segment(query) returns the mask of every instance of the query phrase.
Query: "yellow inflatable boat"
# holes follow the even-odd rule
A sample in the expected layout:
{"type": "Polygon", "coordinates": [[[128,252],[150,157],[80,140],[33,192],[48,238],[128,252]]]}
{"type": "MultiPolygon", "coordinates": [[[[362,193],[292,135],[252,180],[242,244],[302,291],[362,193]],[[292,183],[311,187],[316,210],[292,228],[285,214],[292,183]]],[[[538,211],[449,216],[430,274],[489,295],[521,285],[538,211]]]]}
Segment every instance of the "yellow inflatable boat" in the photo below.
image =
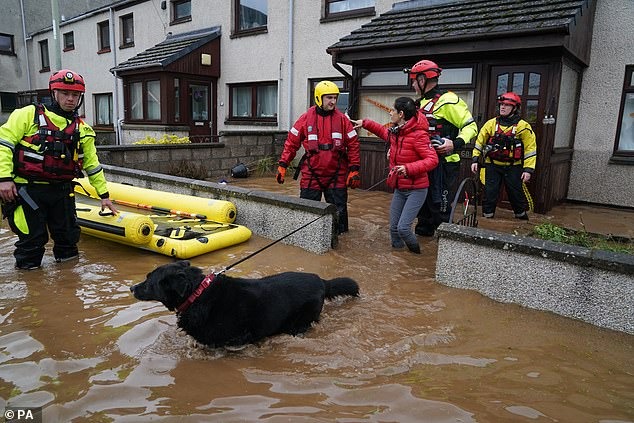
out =
{"type": "MultiPolygon", "coordinates": [[[[107,187],[112,201],[116,204],[163,213],[196,218],[218,222],[233,223],[236,218],[236,208],[234,204],[228,201],[186,195],[148,189],[120,183],[108,182],[107,187]]],[[[94,188],[88,183],[75,186],[75,192],[84,195],[88,194],[91,198],[98,198],[94,188]]]]}
{"type": "Polygon", "coordinates": [[[210,252],[246,241],[251,237],[251,231],[244,226],[223,222],[215,222],[203,219],[188,218],[172,215],[146,215],[121,210],[117,215],[101,212],[101,207],[77,201],[76,206],[78,221],[83,233],[97,237],[170,256],[181,259],[186,259],[210,252]]]}

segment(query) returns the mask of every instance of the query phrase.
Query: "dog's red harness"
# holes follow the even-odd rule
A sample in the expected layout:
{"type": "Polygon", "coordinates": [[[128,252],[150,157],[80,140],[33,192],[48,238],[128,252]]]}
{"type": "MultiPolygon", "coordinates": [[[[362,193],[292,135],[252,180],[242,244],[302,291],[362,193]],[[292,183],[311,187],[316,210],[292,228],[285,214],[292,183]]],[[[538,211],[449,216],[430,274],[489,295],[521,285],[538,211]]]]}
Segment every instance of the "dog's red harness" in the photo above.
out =
{"type": "Polygon", "coordinates": [[[195,290],[187,299],[187,300],[177,307],[177,313],[182,313],[203,293],[205,289],[209,287],[215,278],[215,274],[211,273],[204,278],[199,285],[195,290]]]}

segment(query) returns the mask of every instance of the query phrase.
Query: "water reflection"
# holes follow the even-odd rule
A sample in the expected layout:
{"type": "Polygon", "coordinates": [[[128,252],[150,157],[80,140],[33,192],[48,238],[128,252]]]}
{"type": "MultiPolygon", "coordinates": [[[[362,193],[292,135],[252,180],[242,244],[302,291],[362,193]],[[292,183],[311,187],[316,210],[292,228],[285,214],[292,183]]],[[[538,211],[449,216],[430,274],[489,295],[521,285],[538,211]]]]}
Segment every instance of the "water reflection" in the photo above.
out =
{"type": "MultiPolygon", "coordinates": [[[[338,250],[319,256],[279,243],[230,270],[234,275],[261,276],[288,270],[312,271],[325,277],[352,276],[361,284],[361,297],[326,303],[321,321],[302,337],[278,336],[236,352],[201,348],[177,328],[175,317],[161,305],[134,301],[127,289],[169,258],[92,238],[82,236],[80,262],[55,264],[48,252],[41,270],[21,273],[13,269],[13,237],[5,230],[0,233],[0,276],[0,404],[45,406],[45,422],[117,422],[280,421],[401,422],[634,421],[634,338],[551,314],[494,302],[471,292],[444,287],[434,281],[436,241],[422,239],[423,257],[390,249],[386,215],[389,193],[353,192],[350,199],[351,232],[341,237],[338,250]]],[[[217,271],[271,242],[256,236],[247,243],[192,259],[193,265],[217,271]]],[[[298,193],[292,182],[281,187],[262,184],[262,188],[298,193]]]]}

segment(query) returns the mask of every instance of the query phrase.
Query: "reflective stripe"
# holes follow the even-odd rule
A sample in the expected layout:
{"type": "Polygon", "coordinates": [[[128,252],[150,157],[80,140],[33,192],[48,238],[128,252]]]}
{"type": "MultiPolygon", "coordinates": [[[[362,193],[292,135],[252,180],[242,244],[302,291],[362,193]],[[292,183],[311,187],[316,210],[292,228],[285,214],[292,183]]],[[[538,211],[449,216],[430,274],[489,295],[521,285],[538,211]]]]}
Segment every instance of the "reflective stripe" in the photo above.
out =
{"type": "Polygon", "coordinates": [[[293,126],[290,130],[290,131],[294,136],[298,136],[299,135],[299,131],[294,127],[293,126]]]}
{"type": "Polygon", "coordinates": [[[343,137],[343,135],[342,134],[337,132],[333,132],[331,135],[332,139],[342,139],[343,137]]]}
{"type": "Polygon", "coordinates": [[[308,136],[308,140],[311,141],[317,141],[318,139],[318,135],[316,134],[309,134],[308,136]]]}
{"type": "Polygon", "coordinates": [[[47,127],[47,122],[44,116],[44,114],[39,114],[39,126],[42,127],[47,127]]]}
{"type": "Polygon", "coordinates": [[[348,138],[352,138],[356,136],[357,136],[357,134],[356,130],[353,129],[353,130],[348,133],[347,136],[348,138]]]}
{"type": "Polygon", "coordinates": [[[535,152],[531,152],[533,153],[526,154],[524,157],[525,160],[532,157],[536,156],[538,154],[535,152]]]}
{"type": "Polygon", "coordinates": [[[474,149],[480,152],[482,152],[482,149],[477,143],[474,147],[474,149]]]}
{"type": "Polygon", "coordinates": [[[448,162],[460,162],[461,159],[460,158],[459,154],[455,153],[445,157],[445,161],[448,162]]]}
{"type": "Polygon", "coordinates": [[[101,165],[98,166],[90,170],[86,170],[86,172],[88,176],[92,176],[102,171],[103,170],[101,165]]]}
{"type": "Polygon", "coordinates": [[[0,145],[6,146],[7,147],[13,151],[14,151],[15,147],[15,145],[14,144],[2,139],[0,139],[0,145]]]}
{"type": "Polygon", "coordinates": [[[40,154],[36,152],[25,150],[24,152],[24,156],[27,157],[29,157],[39,161],[42,161],[44,158],[43,154],[40,154]]]}

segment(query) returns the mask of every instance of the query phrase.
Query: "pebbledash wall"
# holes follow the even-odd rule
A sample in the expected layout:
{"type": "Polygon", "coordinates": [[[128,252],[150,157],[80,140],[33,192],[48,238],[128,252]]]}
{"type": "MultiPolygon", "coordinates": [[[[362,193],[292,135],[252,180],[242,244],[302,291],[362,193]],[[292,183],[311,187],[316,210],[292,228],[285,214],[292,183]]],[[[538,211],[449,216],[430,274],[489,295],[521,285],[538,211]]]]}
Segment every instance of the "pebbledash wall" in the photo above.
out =
{"type": "Polygon", "coordinates": [[[265,158],[272,158],[275,162],[280,155],[287,135],[287,132],[276,132],[265,131],[254,133],[224,133],[219,138],[219,142],[215,143],[170,144],[97,145],[100,163],[126,168],[166,174],[174,173],[175,169],[202,169],[206,174],[206,178],[221,178],[229,175],[232,168],[240,163],[255,167],[258,160],[265,158]]]}
{"type": "Polygon", "coordinates": [[[439,239],[436,278],[440,283],[454,287],[475,290],[488,297],[501,302],[514,303],[531,308],[548,311],[587,322],[597,326],[634,334],[634,256],[591,249],[486,230],[442,223],[438,231],[439,239]]]}

